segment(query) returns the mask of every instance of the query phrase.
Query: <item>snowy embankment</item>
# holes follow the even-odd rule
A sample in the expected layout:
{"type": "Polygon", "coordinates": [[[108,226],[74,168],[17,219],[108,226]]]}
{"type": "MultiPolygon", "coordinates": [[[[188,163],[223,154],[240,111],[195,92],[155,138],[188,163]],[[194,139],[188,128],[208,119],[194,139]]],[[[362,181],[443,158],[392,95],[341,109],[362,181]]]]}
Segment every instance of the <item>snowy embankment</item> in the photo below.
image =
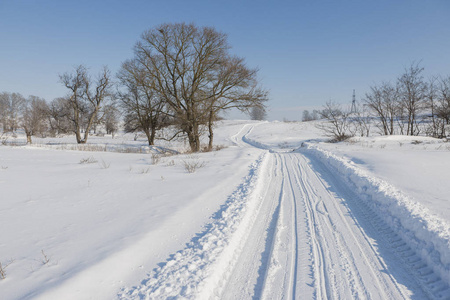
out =
{"type": "Polygon", "coordinates": [[[249,173],[238,187],[229,197],[227,201],[213,217],[212,221],[208,225],[205,231],[192,240],[184,249],[171,256],[164,265],[154,270],[150,278],[143,280],[140,285],[132,288],[124,288],[118,296],[122,299],[166,299],[172,297],[177,297],[191,299],[209,299],[217,293],[222,281],[226,281],[236,262],[242,243],[247,237],[254,220],[254,216],[258,210],[258,200],[253,191],[258,190],[257,184],[259,175],[265,168],[266,161],[264,152],[256,162],[251,165],[249,173]]]}
{"type": "Polygon", "coordinates": [[[438,274],[445,283],[450,284],[450,226],[445,221],[434,215],[425,207],[419,203],[412,201],[409,197],[387,182],[370,175],[368,172],[359,168],[351,161],[336,155],[329,151],[320,148],[309,143],[305,143],[305,147],[301,148],[302,152],[310,154],[332,168],[360,193],[362,199],[383,219],[436,274],[438,274]]]}
{"type": "MultiPolygon", "coordinates": [[[[196,233],[202,232],[211,221],[211,213],[219,210],[249,171],[249,167],[262,153],[258,149],[234,147],[230,137],[243,128],[245,122],[225,122],[217,129],[216,144],[226,146],[220,151],[195,154],[166,155],[135,153],[118,153],[101,150],[93,151],[84,150],[52,149],[51,141],[40,141],[36,138],[36,144],[25,146],[0,146],[0,263],[7,266],[4,280],[0,280],[0,299],[113,299],[124,286],[130,287],[138,285],[146,275],[172,254],[185,247],[196,233]],[[185,165],[198,165],[196,173],[188,173],[185,165]]],[[[111,144],[145,147],[146,140],[130,141],[134,137],[125,135],[112,139],[107,137],[90,140],[88,145],[94,149],[100,145],[111,144]]],[[[174,150],[182,150],[187,146],[181,141],[172,145],[174,150]]],[[[67,140],[69,146],[75,143],[73,137],[67,140]]],[[[167,146],[163,142],[159,147],[167,146]]]]}

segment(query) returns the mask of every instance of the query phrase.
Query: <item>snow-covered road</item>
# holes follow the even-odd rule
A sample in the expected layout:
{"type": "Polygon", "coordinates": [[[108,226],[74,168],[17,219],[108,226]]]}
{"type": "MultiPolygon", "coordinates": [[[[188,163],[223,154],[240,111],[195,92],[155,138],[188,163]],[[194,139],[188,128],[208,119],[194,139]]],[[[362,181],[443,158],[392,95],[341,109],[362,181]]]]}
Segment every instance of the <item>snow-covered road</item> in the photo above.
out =
{"type": "Polygon", "coordinates": [[[126,290],[119,296],[129,299],[165,299],[172,296],[183,298],[215,299],[446,299],[450,297],[448,285],[435,274],[399,236],[395,231],[380,218],[340,176],[307,151],[277,150],[251,140],[247,137],[253,129],[254,125],[245,125],[240,132],[232,138],[239,147],[258,147],[264,153],[229,201],[219,220],[215,219],[211,227],[191,249],[182,250],[181,256],[195,252],[192,260],[179,257],[171,260],[150,280],[143,285],[126,290]],[[202,276],[193,281],[189,279],[188,272],[201,266],[202,276]],[[229,210],[236,208],[236,202],[247,208],[239,207],[230,218],[229,210]]]}
{"type": "Polygon", "coordinates": [[[271,180],[264,193],[262,207],[236,265],[220,299],[247,299],[251,298],[264,299],[384,299],[427,298],[429,292],[420,288],[421,283],[417,276],[399,263],[395,253],[383,238],[383,227],[371,214],[364,214],[365,207],[358,203],[358,197],[336,178],[322,176],[327,173],[317,161],[313,166],[310,160],[298,153],[273,153],[265,173],[271,180]],[[322,174],[315,170],[321,168],[322,174]]]}

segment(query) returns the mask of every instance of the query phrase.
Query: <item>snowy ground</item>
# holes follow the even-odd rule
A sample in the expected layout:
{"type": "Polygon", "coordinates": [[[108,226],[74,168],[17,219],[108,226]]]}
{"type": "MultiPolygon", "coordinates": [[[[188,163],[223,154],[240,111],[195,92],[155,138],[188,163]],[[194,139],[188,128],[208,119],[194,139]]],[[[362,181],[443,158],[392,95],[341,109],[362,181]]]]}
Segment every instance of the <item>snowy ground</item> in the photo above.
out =
{"type": "MultiPolygon", "coordinates": [[[[0,281],[0,299],[166,299],[172,297],[194,299],[279,299],[284,298],[405,299],[450,299],[450,267],[450,143],[428,138],[385,137],[357,138],[338,144],[327,144],[313,123],[297,123],[226,121],[217,126],[216,143],[227,147],[219,151],[192,155],[185,154],[163,157],[158,161],[147,152],[158,152],[147,147],[143,139],[134,140],[133,136],[93,137],[89,142],[104,151],[73,151],[70,138],[35,140],[36,146],[15,147],[0,146],[0,261],[6,268],[6,278],[0,281]],[[187,173],[184,163],[203,165],[194,173],[187,173]],[[132,148],[141,153],[115,153],[132,148]],[[98,161],[91,163],[79,163],[89,159],[98,161]]],[[[174,149],[181,150],[186,146],[179,143],[174,149]]]]}

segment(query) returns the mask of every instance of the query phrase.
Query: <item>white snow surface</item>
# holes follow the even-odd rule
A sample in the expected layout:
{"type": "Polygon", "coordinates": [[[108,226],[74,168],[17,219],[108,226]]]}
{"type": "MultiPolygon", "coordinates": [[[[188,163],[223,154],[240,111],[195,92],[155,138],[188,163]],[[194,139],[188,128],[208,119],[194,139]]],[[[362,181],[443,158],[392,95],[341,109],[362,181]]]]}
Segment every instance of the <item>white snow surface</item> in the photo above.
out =
{"type": "Polygon", "coordinates": [[[313,123],[281,122],[224,121],[216,127],[216,143],[226,147],[222,150],[192,155],[184,154],[162,157],[158,163],[151,154],[169,148],[179,151],[187,147],[183,142],[147,147],[143,138],[134,141],[133,135],[121,135],[114,137],[93,137],[88,142],[93,147],[81,149],[73,143],[73,137],[34,139],[35,146],[0,146],[0,261],[5,268],[5,279],[0,280],[0,299],[270,299],[293,298],[303,295],[307,298],[410,299],[450,299],[450,143],[430,138],[401,136],[358,138],[335,144],[327,143],[313,123]],[[184,168],[185,163],[198,163],[203,166],[190,175],[184,168]],[[79,163],[89,158],[98,161],[93,163],[79,163]]]}

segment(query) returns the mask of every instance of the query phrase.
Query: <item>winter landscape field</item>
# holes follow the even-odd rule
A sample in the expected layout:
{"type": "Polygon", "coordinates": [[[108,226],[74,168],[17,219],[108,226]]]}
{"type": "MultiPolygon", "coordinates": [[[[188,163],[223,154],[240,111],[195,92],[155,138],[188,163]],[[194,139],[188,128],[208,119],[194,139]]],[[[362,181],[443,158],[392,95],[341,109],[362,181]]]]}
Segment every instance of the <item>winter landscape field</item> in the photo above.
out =
{"type": "Polygon", "coordinates": [[[191,154],[185,152],[187,145],[181,142],[148,147],[144,137],[118,133],[114,136],[92,137],[86,145],[77,145],[73,136],[54,138],[34,138],[32,145],[23,145],[27,137],[19,135],[0,146],[0,260],[4,279],[0,281],[0,299],[421,299],[450,299],[450,204],[449,197],[450,143],[443,139],[414,136],[391,136],[355,137],[339,143],[330,143],[316,127],[316,122],[220,121],[215,130],[217,151],[191,154]]]}
{"type": "Polygon", "coordinates": [[[375,299],[450,300],[450,1],[388,1],[184,1],[82,1],[0,1],[0,300],[282,300],[375,299]]]}

